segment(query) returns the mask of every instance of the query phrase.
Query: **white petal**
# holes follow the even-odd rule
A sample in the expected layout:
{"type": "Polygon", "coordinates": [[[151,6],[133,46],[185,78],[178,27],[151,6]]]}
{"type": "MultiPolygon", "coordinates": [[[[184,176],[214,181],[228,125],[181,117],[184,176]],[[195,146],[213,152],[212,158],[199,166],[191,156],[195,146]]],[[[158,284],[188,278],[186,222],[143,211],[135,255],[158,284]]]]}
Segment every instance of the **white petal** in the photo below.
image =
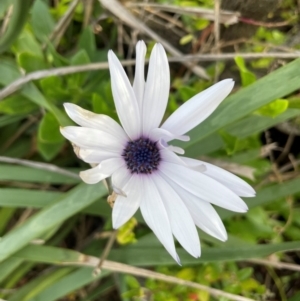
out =
{"type": "Polygon", "coordinates": [[[92,184],[98,183],[100,181],[110,176],[117,170],[126,164],[122,158],[113,158],[111,159],[105,160],[101,162],[102,163],[93,168],[85,171],[80,172],[80,176],[85,183],[92,184]]]}
{"type": "Polygon", "coordinates": [[[166,209],[170,222],[173,234],[182,246],[193,256],[197,258],[200,257],[201,251],[200,247],[200,243],[197,231],[193,220],[190,213],[185,205],[179,196],[167,182],[160,176],[157,175],[152,178],[157,187],[162,199],[166,209]]]}
{"type": "Polygon", "coordinates": [[[92,128],[100,130],[108,133],[114,136],[121,141],[128,141],[128,137],[120,125],[114,120],[110,117],[106,115],[100,114],[96,114],[71,103],[64,103],[65,110],[70,118],[79,125],[83,127],[92,128]]]}
{"type": "MultiPolygon", "coordinates": [[[[188,163],[184,160],[182,160],[186,157],[178,156],[173,152],[167,148],[160,150],[160,154],[162,161],[173,163],[189,167],[190,168],[197,171],[202,172],[206,171],[206,168],[204,164],[198,162],[198,163],[191,166],[192,165],[186,164],[188,163]]],[[[196,161],[198,161],[197,159],[196,161]]]]}
{"type": "Polygon", "coordinates": [[[157,140],[163,139],[164,141],[168,141],[176,139],[176,140],[185,141],[189,141],[190,139],[190,137],[186,135],[175,135],[172,133],[166,130],[159,128],[154,128],[156,129],[152,129],[149,134],[149,138],[154,141],[159,141],[157,140]]]}
{"type": "Polygon", "coordinates": [[[157,128],[161,122],[167,105],[170,87],[170,73],[169,66],[166,54],[164,49],[162,45],[158,43],[154,47],[151,53],[150,57],[149,66],[146,85],[145,90],[143,104],[143,134],[147,136],[151,129],[157,128]]]}
{"type": "Polygon", "coordinates": [[[131,139],[137,139],[141,132],[141,121],[139,109],[135,95],[133,89],[123,68],[121,64],[115,54],[110,50],[108,54],[109,67],[111,78],[112,92],[117,112],[121,123],[125,131],[131,139]]]}
{"type": "Polygon", "coordinates": [[[68,126],[63,128],[60,128],[61,134],[66,138],[81,148],[97,149],[101,149],[103,150],[116,152],[120,153],[124,148],[125,144],[118,140],[113,136],[103,131],[89,128],[72,126],[68,126]]]}
{"type": "Polygon", "coordinates": [[[160,195],[151,177],[140,177],[143,179],[143,183],[144,193],[141,201],[140,208],[142,214],[146,223],[149,226],[166,249],[174,259],[176,261],[180,264],[178,255],[177,254],[175,248],[171,227],[167,213],[164,205],[160,195]]]}
{"type": "Polygon", "coordinates": [[[113,228],[116,229],[120,227],[130,219],[135,213],[139,207],[141,201],[143,190],[143,184],[141,180],[139,175],[135,175],[131,177],[131,178],[124,187],[123,190],[126,196],[122,196],[120,195],[117,197],[113,207],[112,220],[113,218],[113,228]]]}
{"type": "Polygon", "coordinates": [[[195,127],[211,115],[218,106],[228,95],[231,91],[234,85],[233,79],[227,79],[223,80],[202,92],[196,95],[186,102],[171,115],[163,124],[161,128],[165,129],[177,135],[181,135],[186,133],[195,127]]]}
{"type": "Polygon", "coordinates": [[[113,188],[116,193],[121,195],[126,196],[126,194],[123,189],[128,182],[131,178],[132,175],[131,174],[128,169],[124,167],[125,168],[121,168],[112,174],[112,184],[113,188]]]}
{"type": "Polygon", "coordinates": [[[189,158],[182,157],[182,160],[186,162],[188,165],[193,166],[203,164],[206,166],[206,171],[204,171],[204,174],[216,180],[233,191],[235,193],[240,196],[245,197],[251,197],[255,196],[255,190],[246,182],[237,176],[223,169],[212,164],[207,163],[202,161],[189,158]]]}
{"type": "Polygon", "coordinates": [[[159,148],[162,149],[166,149],[170,151],[175,152],[179,154],[184,154],[184,150],[181,148],[176,146],[170,145],[164,140],[162,139],[161,138],[158,142],[157,140],[159,148]]]}
{"type": "Polygon", "coordinates": [[[184,202],[188,209],[196,225],[202,230],[212,236],[220,240],[225,241],[227,240],[227,233],[222,221],[217,213],[211,204],[207,202],[202,200],[194,195],[183,189],[172,181],[167,181],[174,189],[179,195],[184,202]]]}
{"type": "Polygon", "coordinates": [[[84,149],[80,148],[79,153],[79,158],[83,160],[84,162],[89,163],[100,163],[104,160],[106,160],[112,158],[117,158],[121,156],[121,154],[117,152],[101,150],[89,149],[84,149]]]}
{"type": "Polygon", "coordinates": [[[142,106],[144,94],[145,82],[144,68],[146,51],[147,51],[144,41],[138,41],[138,42],[136,46],[136,56],[135,75],[133,84],[133,88],[136,98],[138,104],[140,109],[140,112],[142,112],[142,106]]]}
{"type": "Polygon", "coordinates": [[[188,191],[203,200],[224,208],[232,211],[239,212],[246,212],[248,208],[244,201],[240,198],[233,192],[222,184],[211,178],[202,173],[195,171],[183,166],[171,163],[165,162],[161,162],[159,166],[159,170],[165,174],[168,178],[176,183],[184,189],[188,191]]]}

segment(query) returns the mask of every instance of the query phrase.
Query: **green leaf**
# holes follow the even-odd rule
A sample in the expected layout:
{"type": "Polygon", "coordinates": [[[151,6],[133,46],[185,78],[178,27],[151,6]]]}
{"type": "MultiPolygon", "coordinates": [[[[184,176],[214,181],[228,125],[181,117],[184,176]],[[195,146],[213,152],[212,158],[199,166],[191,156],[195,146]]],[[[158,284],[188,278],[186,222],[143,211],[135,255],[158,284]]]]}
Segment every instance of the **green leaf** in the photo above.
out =
{"type": "Polygon", "coordinates": [[[38,55],[26,52],[24,52],[20,54],[19,55],[17,59],[18,59],[18,64],[27,72],[32,72],[45,69],[47,68],[47,66],[44,60],[44,59],[39,56],[38,55]]]}
{"type": "MultiPolygon", "coordinates": [[[[4,51],[8,49],[13,42],[18,36],[22,29],[27,19],[27,15],[33,1],[29,0],[16,0],[14,1],[13,2],[13,9],[11,17],[10,16],[9,21],[7,29],[1,37],[0,42],[0,53],[4,52],[4,51]]],[[[1,4],[3,5],[2,1],[1,4]]]]}
{"type": "Polygon", "coordinates": [[[65,142],[53,143],[46,143],[39,140],[37,142],[37,148],[42,157],[47,161],[50,161],[57,156],[63,147],[64,143],[65,142]]]}
{"type": "Polygon", "coordinates": [[[242,83],[242,86],[245,87],[255,82],[256,81],[256,77],[255,74],[248,70],[246,66],[245,67],[245,62],[243,58],[238,56],[236,58],[235,56],[235,61],[239,69],[242,83]]]}
{"type": "Polygon", "coordinates": [[[255,113],[259,115],[266,116],[274,118],[283,113],[286,111],[289,105],[289,101],[284,99],[278,99],[262,107],[255,112],[255,113]]]}
{"type": "Polygon", "coordinates": [[[36,0],[34,3],[32,10],[31,22],[34,34],[39,40],[43,42],[47,42],[49,38],[49,36],[53,30],[55,26],[55,22],[52,17],[49,11],[49,9],[45,2],[41,0],[36,0]]]}
{"type": "MultiPolygon", "coordinates": [[[[73,74],[67,77],[68,85],[70,89],[80,90],[85,81],[87,77],[88,72],[83,72],[79,73],[73,74]]],[[[90,63],[90,60],[88,55],[86,51],[82,49],[81,49],[72,57],[70,63],[74,66],[78,65],[82,65],[90,63]]]]}
{"type": "Polygon", "coordinates": [[[86,27],[82,32],[79,38],[78,43],[78,48],[86,51],[86,52],[92,62],[94,58],[96,53],[97,48],[95,40],[95,36],[93,32],[91,27],[86,27]]]}
{"type": "Polygon", "coordinates": [[[38,110],[39,107],[25,97],[21,95],[14,95],[7,98],[0,102],[0,111],[1,113],[14,115],[15,114],[28,114],[34,111],[38,110]]]}
{"type": "MultiPolygon", "coordinates": [[[[274,244],[253,245],[247,244],[235,247],[221,248],[206,247],[202,248],[202,254],[200,258],[196,259],[192,257],[184,250],[180,248],[177,249],[183,264],[197,265],[200,263],[224,261],[237,261],[251,258],[264,257],[277,252],[282,252],[295,250],[299,249],[300,241],[295,241],[291,242],[287,242],[274,244]]],[[[124,248],[116,249],[112,249],[108,259],[128,264],[137,266],[170,265],[174,265],[176,264],[172,258],[162,246],[146,246],[148,247],[140,246],[139,242],[124,248]]],[[[76,251],[54,247],[33,245],[29,245],[12,256],[16,258],[21,258],[30,261],[47,263],[52,264],[69,264],[70,266],[80,264],[85,265],[84,259],[85,257],[80,253],[76,251]]]]}
{"type": "Polygon", "coordinates": [[[189,34],[184,36],[180,39],[179,44],[181,45],[185,45],[191,42],[193,39],[194,38],[192,34],[189,34]]]}
{"type": "Polygon", "coordinates": [[[299,74],[300,64],[300,58],[271,73],[247,87],[240,90],[227,98],[215,111],[211,116],[189,133],[190,141],[184,143],[178,142],[176,144],[184,148],[187,155],[190,148],[194,147],[200,149],[202,144],[200,141],[212,134],[228,125],[233,123],[272,101],[283,97],[300,88],[299,74]]]}
{"type": "MultiPolygon", "coordinates": [[[[43,183],[62,184],[66,184],[70,185],[77,184],[80,180],[71,177],[47,170],[38,169],[22,166],[4,164],[0,164],[0,170],[1,168],[0,177],[0,181],[19,181],[26,182],[43,183]]],[[[76,173],[80,170],[76,169],[70,169],[70,171],[74,171],[76,173]]]]}
{"type": "Polygon", "coordinates": [[[37,56],[42,59],[43,57],[43,53],[41,49],[41,46],[36,39],[31,30],[29,27],[25,27],[22,31],[20,35],[18,37],[14,42],[11,48],[13,52],[17,55],[18,55],[24,52],[33,54],[33,55],[37,56]]]}
{"type": "Polygon", "coordinates": [[[101,197],[105,195],[106,191],[105,187],[101,184],[93,185],[80,184],[65,194],[55,202],[51,204],[24,222],[21,227],[15,228],[5,235],[2,238],[0,242],[0,261],[2,261],[11,256],[11,255],[25,246],[33,239],[38,238],[46,232],[75,214],[81,211],[93,203],[101,197]]]}
{"type": "Polygon", "coordinates": [[[57,120],[52,113],[46,113],[43,117],[39,125],[38,134],[38,142],[37,146],[40,153],[48,162],[55,157],[60,151],[64,144],[65,139],[61,134],[59,130],[59,124],[57,120]]]}
{"type": "Polygon", "coordinates": [[[61,134],[59,130],[59,126],[60,126],[57,120],[54,115],[50,113],[46,113],[43,117],[39,125],[38,136],[38,138],[41,142],[55,144],[65,141],[64,137],[61,134]]]}

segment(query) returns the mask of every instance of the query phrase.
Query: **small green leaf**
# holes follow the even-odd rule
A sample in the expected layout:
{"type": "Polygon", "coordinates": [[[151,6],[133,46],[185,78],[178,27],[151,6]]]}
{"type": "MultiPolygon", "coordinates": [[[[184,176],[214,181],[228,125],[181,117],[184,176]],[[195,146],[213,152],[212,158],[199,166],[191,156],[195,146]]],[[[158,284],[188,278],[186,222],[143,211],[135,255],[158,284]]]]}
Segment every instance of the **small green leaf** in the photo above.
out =
{"type": "Polygon", "coordinates": [[[41,57],[31,53],[25,52],[22,53],[17,56],[18,64],[27,72],[31,72],[39,70],[42,70],[47,68],[47,66],[45,62],[41,57]]]}
{"type": "MultiPolygon", "coordinates": [[[[73,74],[67,77],[68,85],[70,89],[73,89],[80,90],[82,85],[83,85],[87,77],[87,72],[83,72],[79,73],[73,74]]],[[[71,65],[75,66],[78,65],[82,65],[90,63],[90,60],[88,55],[86,51],[82,49],[81,49],[72,57],[70,61],[71,65]]]]}
{"type": "Polygon", "coordinates": [[[64,141],[64,137],[61,134],[59,130],[60,125],[54,115],[48,112],[43,117],[40,123],[38,133],[38,140],[45,143],[54,143],[52,144],[60,143],[64,141]]]}
{"type": "Polygon", "coordinates": [[[37,143],[37,148],[39,152],[46,161],[50,161],[58,155],[58,154],[61,150],[64,144],[64,142],[56,143],[46,143],[38,140],[37,143]]]}
{"type": "Polygon", "coordinates": [[[193,39],[194,38],[192,34],[190,34],[183,36],[180,40],[180,42],[179,40],[180,45],[185,45],[191,42],[193,39]]]}
{"type": "Polygon", "coordinates": [[[278,99],[262,107],[255,112],[255,113],[259,115],[266,116],[274,118],[279,115],[283,113],[288,109],[289,105],[289,101],[284,99],[278,99]]]}
{"type": "Polygon", "coordinates": [[[47,42],[49,39],[49,37],[55,26],[55,22],[52,17],[49,11],[49,8],[45,2],[41,0],[36,0],[34,3],[32,10],[31,24],[32,24],[33,31],[36,37],[43,42],[47,42]]]}
{"type": "Polygon", "coordinates": [[[242,83],[242,86],[245,87],[251,84],[256,81],[256,77],[255,74],[248,70],[246,66],[245,67],[245,62],[243,58],[238,56],[234,58],[240,72],[241,79],[242,83]]]}
{"type": "Polygon", "coordinates": [[[21,95],[14,95],[12,96],[7,98],[0,102],[0,112],[6,114],[14,115],[15,114],[27,114],[32,112],[38,110],[39,107],[25,97],[21,95]]]}
{"type": "Polygon", "coordinates": [[[92,61],[95,56],[97,48],[96,45],[95,39],[95,35],[92,31],[91,27],[86,27],[82,32],[82,33],[79,38],[78,45],[79,49],[85,50],[89,57],[91,61],[92,61]]]}

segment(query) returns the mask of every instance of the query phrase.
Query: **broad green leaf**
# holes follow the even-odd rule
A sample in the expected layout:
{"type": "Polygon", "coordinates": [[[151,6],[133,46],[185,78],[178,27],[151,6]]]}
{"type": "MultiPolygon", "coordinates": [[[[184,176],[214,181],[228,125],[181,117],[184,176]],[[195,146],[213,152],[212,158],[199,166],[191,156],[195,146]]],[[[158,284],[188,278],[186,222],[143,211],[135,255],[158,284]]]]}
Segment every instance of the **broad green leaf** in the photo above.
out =
{"type": "MultiPolygon", "coordinates": [[[[29,83],[21,90],[21,94],[36,104],[50,111],[56,118],[62,126],[65,126],[71,124],[70,120],[63,111],[56,107],[53,103],[49,102],[37,88],[33,83],[29,83]]],[[[21,75],[19,71],[17,66],[12,62],[7,60],[0,60],[0,74],[5,74],[5,77],[0,77],[0,83],[4,85],[8,85],[13,81],[18,79],[21,75]]]]}
{"type": "MultiPolygon", "coordinates": [[[[271,202],[300,192],[299,178],[298,180],[297,178],[292,180],[281,183],[277,183],[267,187],[257,192],[257,196],[253,198],[246,198],[244,199],[247,204],[249,208],[253,208],[259,206],[265,205],[271,202]]],[[[236,215],[236,213],[222,209],[218,208],[217,210],[219,214],[222,219],[226,219],[236,215]]]]}
{"type": "Polygon", "coordinates": [[[19,121],[26,117],[27,116],[21,115],[6,115],[4,116],[0,116],[0,128],[5,126],[19,121]]]}
{"type": "MultiPolygon", "coordinates": [[[[299,249],[300,242],[297,241],[272,244],[253,245],[247,244],[232,248],[220,248],[206,247],[202,248],[202,254],[200,258],[196,259],[190,256],[185,250],[178,248],[178,252],[183,264],[197,264],[206,262],[243,260],[251,258],[264,257],[274,253],[295,250],[299,249]]],[[[163,264],[166,265],[174,265],[176,264],[172,258],[163,247],[152,246],[142,247],[138,243],[119,249],[112,249],[108,259],[128,264],[138,266],[150,266],[163,264]]],[[[13,257],[36,262],[42,262],[52,264],[69,264],[70,266],[75,265],[85,265],[85,257],[80,253],[76,251],[54,247],[44,246],[30,245],[16,253],[13,257]]]]}
{"type": "Polygon", "coordinates": [[[242,83],[242,86],[245,87],[255,82],[256,81],[256,77],[255,74],[248,70],[249,69],[245,66],[245,62],[243,58],[238,56],[236,58],[235,56],[235,61],[239,69],[242,83]]]}
{"type": "MultiPolygon", "coordinates": [[[[187,254],[185,250],[177,249],[177,251],[183,265],[196,265],[200,263],[223,261],[238,261],[248,259],[250,258],[265,257],[276,252],[282,252],[295,250],[299,250],[300,241],[294,241],[292,242],[288,242],[275,244],[255,245],[248,245],[248,244],[239,246],[226,248],[207,248],[209,247],[202,248],[202,253],[200,258],[196,259],[187,254]]],[[[139,247],[138,243],[121,249],[113,249],[110,254],[109,259],[128,264],[138,266],[169,265],[175,265],[174,261],[163,247],[145,247],[147,248],[139,247]]]]}
{"type": "Polygon", "coordinates": [[[50,113],[46,113],[43,117],[39,125],[38,135],[38,139],[42,142],[44,143],[55,144],[65,141],[64,137],[61,134],[59,130],[59,126],[60,126],[57,120],[54,115],[50,113]]]}
{"type": "Polygon", "coordinates": [[[59,269],[47,271],[47,272],[34,279],[25,285],[24,285],[15,293],[10,297],[9,297],[8,301],[25,301],[34,300],[35,296],[42,292],[54,283],[58,281],[66,275],[73,271],[75,269],[73,268],[67,267],[65,268],[59,269]]]}
{"type": "Polygon", "coordinates": [[[25,26],[22,31],[18,37],[14,42],[11,48],[12,48],[12,52],[18,55],[24,52],[33,54],[41,59],[43,58],[43,53],[41,49],[41,46],[36,39],[32,32],[32,31],[29,26],[25,26]]]}
{"type": "Polygon", "coordinates": [[[78,45],[79,49],[81,49],[85,50],[89,57],[92,62],[94,58],[96,53],[97,48],[95,40],[95,36],[90,26],[89,26],[85,28],[84,29],[81,34],[78,41],[78,45]]]}
{"type": "Polygon", "coordinates": [[[21,95],[14,95],[7,98],[0,102],[0,112],[6,114],[12,114],[10,115],[18,114],[18,115],[31,113],[32,112],[38,110],[39,107],[25,97],[21,95]]]}
{"type": "Polygon", "coordinates": [[[0,261],[2,261],[11,256],[11,255],[25,246],[32,240],[39,237],[67,219],[90,205],[100,198],[105,195],[106,191],[105,187],[101,184],[93,185],[80,184],[61,197],[55,202],[46,207],[23,223],[21,227],[15,228],[5,235],[2,238],[0,242],[0,261]]]}
{"type": "Polygon", "coordinates": [[[14,4],[12,13],[9,19],[9,22],[6,31],[2,34],[0,42],[0,53],[1,53],[8,49],[16,38],[17,38],[23,27],[26,21],[27,17],[27,15],[31,6],[32,2],[31,0],[16,0],[12,2],[13,6],[14,4]]]}
{"type": "Polygon", "coordinates": [[[60,279],[47,288],[37,295],[35,300],[52,301],[60,300],[63,297],[89,284],[110,274],[110,271],[102,270],[100,274],[95,277],[92,272],[92,269],[88,268],[80,268],[60,279]]]}
{"type": "Polygon", "coordinates": [[[43,42],[47,42],[49,38],[49,36],[53,30],[55,26],[55,22],[52,17],[49,11],[49,9],[45,2],[41,0],[36,0],[34,3],[32,10],[31,22],[34,33],[37,38],[43,42]]]}
{"type": "Polygon", "coordinates": [[[30,53],[26,52],[23,52],[19,54],[17,58],[18,64],[27,72],[32,72],[40,70],[47,69],[47,66],[43,58],[35,54],[30,53]]]}
{"type": "Polygon", "coordinates": [[[42,157],[47,161],[50,161],[57,156],[63,147],[64,146],[64,142],[53,143],[49,143],[38,140],[37,143],[37,148],[42,157]]]}
{"type": "Polygon", "coordinates": [[[279,115],[286,111],[289,105],[289,104],[288,100],[282,99],[278,99],[262,107],[255,112],[257,114],[274,118],[279,115]]]}
{"type": "Polygon", "coordinates": [[[11,257],[7,259],[0,263],[0,271],[1,269],[0,278],[0,283],[2,284],[5,279],[15,270],[24,262],[24,260],[20,258],[13,258],[11,257]]]}
{"type": "MultiPolygon", "coordinates": [[[[76,184],[81,181],[66,175],[62,175],[58,173],[47,170],[37,169],[23,166],[3,164],[0,164],[0,170],[1,168],[0,177],[0,181],[19,181],[30,182],[41,183],[64,184],[69,184],[71,185],[76,184]]],[[[77,169],[68,169],[78,174],[79,170],[77,169]]]]}
{"type": "Polygon", "coordinates": [[[7,188],[0,188],[0,207],[10,207],[14,208],[18,207],[23,208],[27,207],[28,208],[42,208],[48,205],[57,198],[62,196],[62,193],[58,192],[51,191],[35,190],[29,189],[7,188]]]}
{"type": "Polygon", "coordinates": [[[240,90],[227,98],[215,111],[209,118],[190,132],[189,134],[191,138],[189,142],[181,143],[175,143],[186,149],[186,154],[191,147],[198,144],[201,140],[228,125],[233,123],[276,99],[281,98],[300,88],[299,74],[300,58],[271,73],[247,87],[240,90]]]}
{"type": "MultiPolygon", "coordinates": [[[[85,81],[87,77],[88,72],[82,72],[80,73],[76,73],[68,76],[67,79],[68,85],[70,90],[71,89],[80,90],[85,81]]],[[[81,49],[72,57],[70,61],[71,65],[75,66],[78,65],[82,65],[90,63],[90,60],[88,55],[86,51],[82,49],[81,49]]]]}

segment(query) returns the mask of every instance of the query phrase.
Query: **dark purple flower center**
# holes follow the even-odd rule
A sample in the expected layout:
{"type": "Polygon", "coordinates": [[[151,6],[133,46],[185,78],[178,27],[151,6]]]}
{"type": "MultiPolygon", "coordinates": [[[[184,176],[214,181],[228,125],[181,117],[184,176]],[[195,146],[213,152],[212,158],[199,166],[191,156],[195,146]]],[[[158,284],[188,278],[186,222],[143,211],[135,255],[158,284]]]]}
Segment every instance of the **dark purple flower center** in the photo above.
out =
{"type": "Polygon", "coordinates": [[[142,137],[136,140],[128,142],[122,154],[126,163],[128,168],[133,175],[135,173],[140,174],[150,174],[157,169],[161,160],[159,150],[156,143],[147,138],[142,137]]]}

